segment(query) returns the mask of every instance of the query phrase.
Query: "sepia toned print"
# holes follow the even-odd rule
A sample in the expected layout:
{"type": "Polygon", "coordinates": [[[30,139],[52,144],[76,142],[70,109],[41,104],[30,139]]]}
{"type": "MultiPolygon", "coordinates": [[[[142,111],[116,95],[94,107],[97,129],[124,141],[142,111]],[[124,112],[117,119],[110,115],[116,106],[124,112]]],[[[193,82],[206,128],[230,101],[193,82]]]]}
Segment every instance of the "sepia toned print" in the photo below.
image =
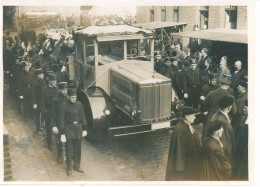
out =
{"type": "Polygon", "coordinates": [[[249,72],[248,31],[248,5],[232,5],[178,6],[104,6],[86,6],[82,5],[66,6],[3,6],[3,118],[4,182],[48,182],[79,181],[83,182],[96,181],[143,181],[148,182],[205,181],[246,182],[250,181],[248,140],[248,76],[249,72]]]}

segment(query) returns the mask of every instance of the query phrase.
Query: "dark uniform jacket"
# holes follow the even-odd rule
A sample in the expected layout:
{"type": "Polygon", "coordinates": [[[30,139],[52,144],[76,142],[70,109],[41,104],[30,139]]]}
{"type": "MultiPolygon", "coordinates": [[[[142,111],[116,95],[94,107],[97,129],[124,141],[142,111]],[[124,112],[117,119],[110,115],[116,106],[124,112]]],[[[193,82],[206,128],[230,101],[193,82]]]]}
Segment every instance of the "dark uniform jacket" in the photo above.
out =
{"type": "Polygon", "coordinates": [[[20,72],[18,80],[19,81],[18,88],[18,92],[20,96],[29,97],[33,96],[32,95],[32,78],[29,70],[28,74],[25,70],[24,70],[20,72]]]}
{"type": "Polygon", "coordinates": [[[199,95],[206,97],[208,93],[217,89],[219,87],[217,85],[213,85],[208,83],[206,84],[202,87],[201,94],[199,95]]]}
{"type": "Polygon", "coordinates": [[[166,174],[166,181],[177,180],[199,180],[200,174],[200,168],[201,148],[200,141],[196,132],[192,134],[189,128],[189,125],[182,120],[180,120],[177,124],[173,132],[171,139],[168,160],[166,174]]]}
{"type": "Polygon", "coordinates": [[[195,95],[199,95],[200,93],[201,79],[200,72],[198,70],[194,70],[194,71],[190,69],[190,70],[187,71],[184,76],[183,83],[183,91],[184,93],[188,93],[189,95],[189,97],[195,95]]]}
{"type": "MultiPolygon", "coordinates": [[[[208,93],[208,94],[203,102],[202,107],[202,111],[208,111],[207,119],[208,118],[210,120],[213,114],[219,110],[218,103],[218,102],[223,96],[228,95],[232,96],[232,97],[234,96],[230,94],[229,91],[226,90],[221,88],[219,88],[215,90],[208,93]]],[[[236,106],[235,101],[232,106],[232,108],[231,113],[235,114],[236,112],[236,106]]]]}
{"type": "Polygon", "coordinates": [[[12,82],[15,89],[18,89],[19,81],[19,74],[23,71],[22,66],[21,64],[16,63],[11,67],[11,71],[10,69],[12,76],[12,82]]]}
{"type": "Polygon", "coordinates": [[[236,71],[232,74],[231,79],[231,84],[232,88],[237,88],[240,82],[240,81],[243,77],[245,73],[246,72],[242,69],[238,70],[236,73],[236,71]]]}
{"type": "Polygon", "coordinates": [[[58,91],[57,87],[51,87],[50,85],[46,85],[48,86],[45,86],[44,90],[44,94],[45,98],[44,97],[46,109],[47,111],[46,116],[49,120],[47,121],[53,120],[53,115],[54,111],[52,106],[53,106],[52,102],[53,102],[54,97],[56,97],[58,93],[58,91]]]}
{"type": "Polygon", "coordinates": [[[36,78],[33,82],[33,87],[32,91],[33,95],[33,104],[37,104],[37,108],[41,110],[43,113],[46,109],[45,102],[44,88],[47,86],[45,80],[38,78],[36,78]]]}
{"type": "Polygon", "coordinates": [[[67,96],[63,96],[60,92],[53,100],[53,107],[54,115],[53,113],[54,119],[54,121],[56,125],[59,123],[59,118],[61,109],[61,105],[68,100],[67,96]]]}
{"type": "Polygon", "coordinates": [[[230,122],[226,116],[221,111],[217,111],[213,116],[211,120],[211,122],[216,121],[222,121],[223,123],[223,128],[224,130],[222,135],[220,139],[223,145],[224,151],[226,156],[229,163],[232,163],[233,156],[233,152],[235,141],[235,134],[233,128],[230,123],[230,122]]]}
{"type": "Polygon", "coordinates": [[[61,105],[61,110],[59,120],[58,128],[60,129],[62,135],[64,133],[67,139],[80,139],[82,136],[82,131],[85,130],[86,130],[86,125],[87,125],[85,117],[84,109],[82,103],[78,101],[75,102],[77,103],[72,103],[68,100],[61,105]]]}
{"type": "Polygon", "coordinates": [[[229,162],[228,162],[223,149],[220,144],[219,140],[216,139],[212,137],[209,137],[203,141],[202,150],[202,180],[217,181],[229,180],[231,176],[231,166],[229,162]]]}

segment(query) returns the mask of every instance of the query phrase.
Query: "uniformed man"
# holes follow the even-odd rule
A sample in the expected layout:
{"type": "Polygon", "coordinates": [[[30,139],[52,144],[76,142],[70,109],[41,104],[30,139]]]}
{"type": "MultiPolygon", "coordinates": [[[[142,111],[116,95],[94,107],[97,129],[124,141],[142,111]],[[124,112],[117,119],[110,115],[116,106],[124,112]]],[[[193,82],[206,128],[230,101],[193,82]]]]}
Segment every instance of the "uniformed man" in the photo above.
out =
{"type": "Polygon", "coordinates": [[[11,81],[13,85],[11,86],[12,90],[12,95],[15,99],[16,103],[17,111],[19,113],[23,112],[21,110],[19,99],[20,101],[18,93],[19,85],[19,75],[23,70],[23,66],[21,61],[18,57],[16,60],[16,62],[11,68],[11,75],[12,81],[11,81]]]}
{"type": "Polygon", "coordinates": [[[35,70],[35,74],[37,77],[33,82],[33,90],[32,88],[33,94],[33,108],[35,109],[36,125],[36,133],[40,135],[42,134],[40,128],[41,128],[41,124],[44,118],[45,108],[46,110],[45,103],[44,88],[46,87],[46,83],[44,80],[44,76],[43,72],[41,68],[35,70]]]}
{"type": "MultiPolygon", "coordinates": [[[[59,118],[61,109],[61,105],[68,100],[67,91],[67,82],[60,82],[58,85],[59,90],[59,94],[54,98],[53,103],[53,107],[54,115],[53,113],[54,118],[54,122],[53,133],[58,134],[59,132],[59,140],[60,140],[60,135],[57,125],[58,127],[59,122],[59,118]]],[[[57,153],[58,157],[57,162],[60,164],[62,162],[61,155],[62,154],[61,150],[61,146],[62,146],[60,141],[59,142],[58,140],[57,147],[57,153]]]]}
{"type": "Polygon", "coordinates": [[[183,87],[184,97],[186,100],[188,106],[191,106],[195,108],[198,108],[198,104],[200,95],[201,87],[201,76],[199,70],[196,69],[197,65],[195,61],[192,61],[190,70],[187,71],[184,77],[183,83],[183,87]]]}
{"type": "Polygon", "coordinates": [[[28,121],[29,118],[32,113],[32,79],[30,75],[30,68],[28,63],[27,62],[23,62],[23,70],[19,75],[19,77],[18,82],[19,80],[18,88],[19,86],[18,91],[19,98],[23,103],[23,117],[25,121],[28,121]]]}
{"type": "Polygon", "coordinates": [[[81,156],[81,139],[87,135],[85,114],[83,106],[81,102],[77,101],[77,90],[75,89],[69,89],[68,92],[69,100],[64,103],[61,106],[61,110],[59,120],[58,128],[60,129],[61,135],[61,142],[66,142],[66,157],[67,175],[70,176],[72,175],[72,159],[73,161],[73,169],[81,173],[84,173],[80,166],[81,156]]]}
{"type": "Polygon", "coordinates": [[[49,79],[49,84],[44,88],[45,102],[46,109],[45,118],[47,141],[49,150],[51,150],[53,149],[51,144],[52,132],[52,128],[54,123],[53,114],[54,113],[53,109],[52,105],[53,107],[52,101],[53,103],[53,98],[58,94],[57,83],[56,74],[52,73],[50,73],[49,76],[48,81],[49,79]]]}
{"type": "Polygon", "coordinates": [[[203,85],[200,95],[200,97],[201,101],[205,100],[205,98],[209,92],[210,92],[217,89],[218,88],[217,79],[217,74],[211,73],[209,73],[209,79],[207,84],[203,85]]]}

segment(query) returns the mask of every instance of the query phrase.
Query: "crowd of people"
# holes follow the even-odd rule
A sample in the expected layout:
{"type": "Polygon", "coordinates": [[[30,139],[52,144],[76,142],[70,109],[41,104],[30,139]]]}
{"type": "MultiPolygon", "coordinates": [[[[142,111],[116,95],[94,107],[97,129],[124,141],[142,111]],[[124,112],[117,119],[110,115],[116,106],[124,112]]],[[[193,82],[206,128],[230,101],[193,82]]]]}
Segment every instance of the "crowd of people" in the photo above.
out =
{"type": "MultiPolygon", "coordinates": [[[[156,53],[154,67],[157,72],[171,79],[173,88],[179,100],[183,100],[186,105],[178,109],[181,113],[182,117],[177,124],[173,132],[170,145],[166,176],[166,180],[248,180],[248,144],[247,99],[247,76],[241,61],[234,62],[234,71],[230,71],[227,56],[220,57],[220,62],[213,62],[208,55],[208,49],[204,48],[191,54],[190,48],[181,49],[181,43],[174,43],[169,46],[165,52],[156,53]],[[192,125],[198,112],[203,113],[203,131],[201,140],[192,125]]],[[[62,163],[62,146],[66,145],[66,155],[67,175],[72,176],[72,169],[83,172],[80,166],[81,150],[81,138],[87,135],[85,114],[83,106],[77,99],[77,82],[69,80],[68,71],[68,65],[63,58],[73,53],[73,41],[61,35],[55,39],[38,35],[35,42],[26,41],[23,36],[16,36],[14,41],[7,32],[4,37],[4,62],[5,80],[9,79],[11,94],[16,102],[17,110],[22,116],[24,121],[33,120],[36,125],[35,133],[39,135],[46,134],[48,149],[53,150],[53,133],[58,137],[57,147],[58,163],[62,163]],[[45,127],[45,132],[41,130],[45,127]]]]}
{"type": "Polygon", "coordinates": [[[208,55],[208,49],[203,47],[201,51],[196,51],[192,54],[190,48],[181,49],[181,43],[175,43],[165,53],[157,53],[155,57],[155,70],[164,75],[172,80],[172,87],[179,99],[184,100],[184,106],[179,108],[182,119],[178,122],[174,130],[171,138],[167,168],[166,175],[166,180],[248,180],[248,115],[247,110],[248,104],[247,87],[247,75],[241,61],[234,62],[234,72],[230,71],[228,64],[228,59],[226,56],[220,57],[220,62],[212,62],[212,60],[208,55]],[[200,113],[203,126],[202,138],[200,139],[198,134],[192,126],[198,113],[200,113]]]}
{"type": "Polygon", "coordinates": [[[4,68],[5,80],[9,81],[11,95],[15,101],[17,110],[21,115],[25,122],[32,121],[35,123],[36,127],[35,133],[40,136],[45,136],[47,141],[48,149],[52,151],[56,148],[58,157],[57,162],[62,164],[65,149],[67,171],[67,175],[72,176],[72,169],[84,174],[80,166],[81,154],[81,138],[87,136],[86,125],[86,120],[83,106],[81,102],[77,101],[77,82],[69,80],[68,70],[68,66],[63,57],[73,53],[70,40],[66,41],[66,36],[58,34],[58,38],[50,37],[51,33],[41,43],[39,34],[35,43],[31,41],[25,40],[25,38],[18,35],[14,40],[6,33],[4,39],[4,68]]]}

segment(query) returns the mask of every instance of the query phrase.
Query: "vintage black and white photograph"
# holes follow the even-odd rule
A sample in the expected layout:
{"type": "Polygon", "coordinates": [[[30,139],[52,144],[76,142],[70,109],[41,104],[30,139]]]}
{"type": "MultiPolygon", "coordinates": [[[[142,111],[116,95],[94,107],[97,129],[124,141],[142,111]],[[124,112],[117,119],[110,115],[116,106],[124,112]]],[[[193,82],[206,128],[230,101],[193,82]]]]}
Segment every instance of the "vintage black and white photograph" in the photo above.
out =
{"type": "Polygon", "coordinates": [[[212,181],[236,182],[240,184],[253,180],[249,165],[251,155],[249,149],[250,139],[249,130],[253,125],[249,119],[253,117],[248,111],[250,63],[254,63],[249,57],[249,34],[250,6],[246,4],[235,4],[227,2],[223,4],[195,4],[137,5],[113,5],[77,4],[72,6],[43,4],[29,5],[3,5],[2,37],[3,113],[3,183],[37,182],[81,182],[85,183],[93,181],[139,181],[148,182],[159,181],[171,184],[177,181],[191,181],[195,182],[212,181]]]}

